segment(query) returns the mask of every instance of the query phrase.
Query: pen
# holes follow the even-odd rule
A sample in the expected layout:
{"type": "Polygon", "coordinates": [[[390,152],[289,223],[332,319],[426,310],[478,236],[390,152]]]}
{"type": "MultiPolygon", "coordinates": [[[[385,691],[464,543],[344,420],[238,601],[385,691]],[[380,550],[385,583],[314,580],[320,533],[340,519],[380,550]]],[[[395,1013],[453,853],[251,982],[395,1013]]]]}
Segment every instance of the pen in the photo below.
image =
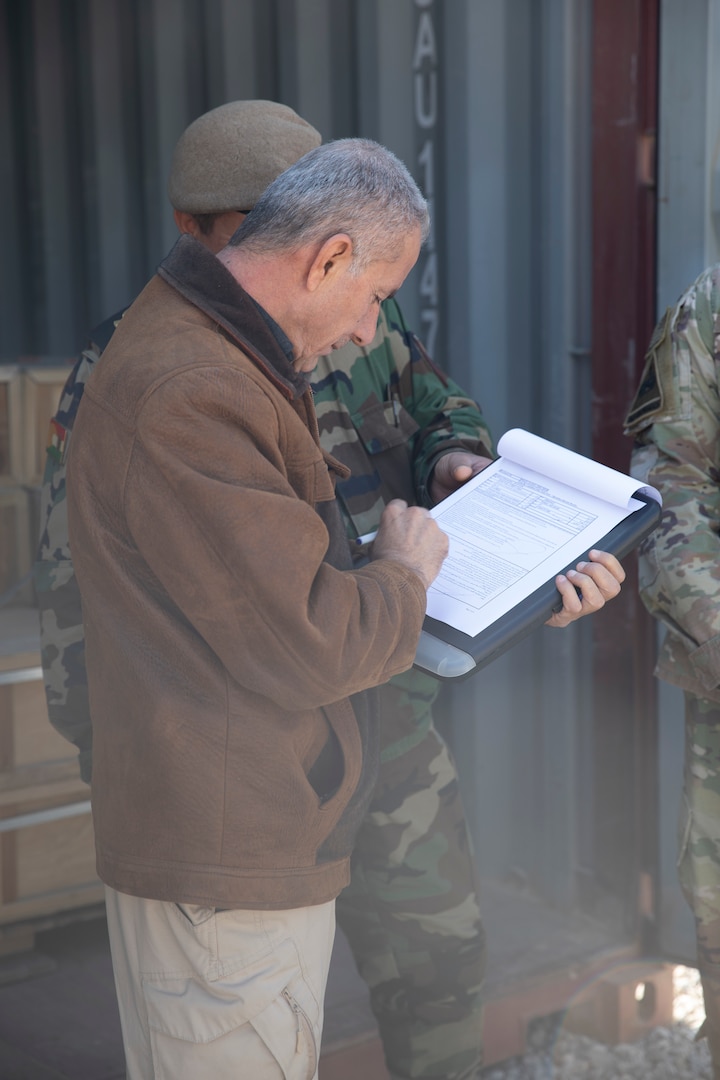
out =
{"type": "Polygon", "coordinates": [[[377,535],[377,529],[375,531],[365,534],[356,538],[355,542],[359,546],[370,543],[374,540],[377,535]]]}

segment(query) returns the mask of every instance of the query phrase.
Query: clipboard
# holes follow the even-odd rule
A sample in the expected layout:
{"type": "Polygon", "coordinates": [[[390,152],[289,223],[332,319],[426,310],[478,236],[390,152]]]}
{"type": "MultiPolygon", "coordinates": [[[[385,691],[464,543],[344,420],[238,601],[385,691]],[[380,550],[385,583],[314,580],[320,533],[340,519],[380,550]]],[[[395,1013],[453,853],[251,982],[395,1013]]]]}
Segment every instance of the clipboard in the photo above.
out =
{"type": "MultiPolygon", "coordinates": [[[[559,607],[559,594],[553,577],[510,611],[500,617],[475,636],[471,636],[426,615],[413,666],[442,680],[463,680],[489,664],[533,631],[544,624],[559,607]]],[[[662,513],[662,506],[649,495],[638,492],[633,497],[645,505],[631,513],[592,547],[607,551],[622,559],[641,543],[659,524],[662,513]]],[[[574,567],[578,561],[587,560],[588,552],[581,552],[560,573],[574,567]]]]}

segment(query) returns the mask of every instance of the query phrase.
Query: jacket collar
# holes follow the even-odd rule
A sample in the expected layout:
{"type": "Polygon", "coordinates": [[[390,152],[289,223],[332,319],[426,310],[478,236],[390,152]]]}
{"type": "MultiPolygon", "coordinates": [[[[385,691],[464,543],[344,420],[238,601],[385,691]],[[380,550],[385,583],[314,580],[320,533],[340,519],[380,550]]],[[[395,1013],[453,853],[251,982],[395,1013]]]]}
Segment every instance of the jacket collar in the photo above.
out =
{"type": "Polygon", "coordinates": [[[296,371],[293,367],[287,350],[291,345],[286,336],[259,304],[244,290],[221,262],[195,238],[189,235],[182,235],[158,268],[158,275],[172,287],[221,326],[258,367],[292,399],[299,398],[307,390],[309,382],[305,375],[296,371]]]}

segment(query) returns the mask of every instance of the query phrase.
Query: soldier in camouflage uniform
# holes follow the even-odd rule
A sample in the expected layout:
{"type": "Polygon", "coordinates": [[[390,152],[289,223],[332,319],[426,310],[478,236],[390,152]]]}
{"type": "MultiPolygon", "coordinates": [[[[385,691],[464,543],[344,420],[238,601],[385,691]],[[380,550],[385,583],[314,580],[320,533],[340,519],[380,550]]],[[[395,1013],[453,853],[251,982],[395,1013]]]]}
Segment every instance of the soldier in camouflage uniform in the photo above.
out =
{"type": "MultiPolygon", "coordinates": [[[[476,869],[452,758],[433,722],[432,708],[441,684],[414,668],[379,687],[381,764],[378,787],[356,841],[350,884],[336,900],[337,920],[349,940],[359,971],[368,984],[392,1077],[476,1077],[481,1061],[481,992],[485,946],[478,902],[476,869]]],[[[377,528],[384,506],[392,497],[430,506],[446,493],[433,486],[433,469],[439,456],[455,453],[468,470],[486,462],[492,452],[490,435],[477,407],[454,382],[436,368],[405,323],[395,300],[384,302],[374,343],[362,351],[351,344],[321,359],[312,377],[322,447],[351,468],[352,476],[336,488],[349,537],[359,537],[377,528]]]]}
{"type": "MultiPolygon", "coordinates": [[[[357,842],[350,885],[336,902],[337,919],[346,934],[360,972],[368,986],[392,1077],[467,1080],[479,1074],[482,1056],[481,995],[486,949],[477,896],[477,872],[451,754],[433,724],[432,707],[441,684],[419,671],[410,671],[380,688],[382,757],[378,788],[357,842]]],[[[337,491],[349,535],[353,539],[377,527],[384,506],[393,497],[430,505],[487,462],[493,450],[487,428],[477,406],[433,364],[405,323],[396,301],[383,304],[376,337],[367,351],[350,345],[322,359],[313,376],[322,447],[350,466],[354,474],[337,491]],[[441,457],[445,468],[432,473],[441,457]]],[[[101,326],[71,372],[51,424],[43,494],[41,535],[36,565],[36,586],[41,616],[41,643],[50,721],[79,748],[81,776],[90,783],[92,735],[86,683],[81,608],[68,543],[65,491],[65,454],[83,389],[121,314],[101,326]]],[[[200,217],[178,196],[180,164],[175,158],[169,186],[179,229],[191,232],[215,252],[226,243],[228,215],[237,226],[238,207],[251,208],[249,198],[234,191],[212,217],[200,217]]],[[[252,142],[244,131],[245,157],[251,157],[252,142]]],[[[268,153],[266,141],[258,144],[256,154],[268,153]]]]}
{"type": "Polygon", "coordinates": [[[695,918],[698,962],[704,992],[706,1020],[700,1033],[708,1037],[715,1079],[720,1080],[720,551],[718,532],[720,525],[720,263],[706,270],[659,322],[649,346],[641,382],[626,421],[626,433],[633,436],[632,474],[658,488],[663,496],[662,524],[640,547],[640,591],[646,607],[667,629],[655,675],[683,689],[685,696],[685,757],[678,860],[679,881],[695,918]]]}

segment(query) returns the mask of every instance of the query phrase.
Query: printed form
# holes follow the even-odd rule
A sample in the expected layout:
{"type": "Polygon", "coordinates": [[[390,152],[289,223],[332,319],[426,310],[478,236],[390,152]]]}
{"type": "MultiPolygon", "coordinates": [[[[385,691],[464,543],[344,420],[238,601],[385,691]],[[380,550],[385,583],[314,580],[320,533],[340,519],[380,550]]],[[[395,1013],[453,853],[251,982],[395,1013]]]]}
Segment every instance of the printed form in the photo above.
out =
{"type": "Polygon", "coordinates": [[[474,637],[591,548],[626,517],[645,504],[633,497],[639,491],[661,501],[655,489],[640,486],[639,481],[518,428],[505,433],[498,445],[499,459],[430,511],[450,540],[449,555],[428,593],[427,615],[474,637]]]}

